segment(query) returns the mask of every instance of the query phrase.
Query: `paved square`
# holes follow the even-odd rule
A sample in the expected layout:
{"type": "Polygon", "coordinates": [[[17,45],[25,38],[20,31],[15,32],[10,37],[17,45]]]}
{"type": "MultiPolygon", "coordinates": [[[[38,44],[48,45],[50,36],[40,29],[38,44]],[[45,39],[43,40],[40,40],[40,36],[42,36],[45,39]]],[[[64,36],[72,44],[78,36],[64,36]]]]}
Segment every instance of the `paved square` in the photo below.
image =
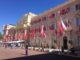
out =
{"type": "MultiPolygon", "coordinates": [[[[0,60],[12,58],[21,57],[26,56],[25,53],[25,49],[17,48],[8,48],[0,47],[0,60]]],[[[32,55],[43,54],[45,53],[43,52],[36,51],[30,50],[28,50],[28,56],[32,55]]]]}

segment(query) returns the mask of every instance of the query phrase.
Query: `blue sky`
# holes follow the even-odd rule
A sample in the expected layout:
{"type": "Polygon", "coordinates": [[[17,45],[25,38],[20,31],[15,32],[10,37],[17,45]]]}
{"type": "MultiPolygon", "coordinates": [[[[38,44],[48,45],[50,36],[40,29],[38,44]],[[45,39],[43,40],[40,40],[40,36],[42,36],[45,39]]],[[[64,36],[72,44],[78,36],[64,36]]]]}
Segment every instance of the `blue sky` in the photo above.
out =
{"type": "Polygon", "coordinates": [[[47,10],[49,10],[49,9],[61,4],[65,2],[65,0],[0,0],[0,31],[1,33],[3,29],[2,28],[3,25],[8,24],[14,24],[15,25],[18,20],[20,20],[21,17],[26,13],[31,12],[37,14],[42,13],[47,10]]]}

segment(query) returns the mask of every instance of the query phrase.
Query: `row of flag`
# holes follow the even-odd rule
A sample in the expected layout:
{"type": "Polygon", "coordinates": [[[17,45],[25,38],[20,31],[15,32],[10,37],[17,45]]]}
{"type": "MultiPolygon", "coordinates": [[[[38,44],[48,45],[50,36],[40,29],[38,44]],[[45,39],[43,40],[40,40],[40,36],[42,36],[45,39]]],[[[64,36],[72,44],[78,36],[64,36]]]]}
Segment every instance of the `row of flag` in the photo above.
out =
{"type": "MultiPolygon", "coordinates": [[[[56,26],[54,23],[55,27],[54,30],[56,35],[60,35],[60,36],[66,33],[64,32],[67,31],[70,24],[69,20],[67,20],[66,24],[61,17],[60,20],[57,21],[56,26]]],[[[18,33],[15,34],[15,40],[16,40],[19,39],[17,40],[23,39],[27,39],[28,36],[27,31],[26,29],[24,32],[24,34],[18,33]]],[[[44,29],[45,26],[43,25],[41,26],[40,35],[41,37],[45,37],[46,39],[46,33],[44,29]]],[[[34,37],[36,32],[35,32],[34,28],[30,33],[30,38],[33,38],[34,37]]],[[[8,30],[6,30],[6,35],[8,35],[8,30]]],[[[52,27],[53,27],[53,26],[52,25],[52,27]]]]}
{"type": "MultiPolygon", "coordinates": [[[[46,21],[47,19],[52,20],[51,18],[54,18],[56,15],[56,13],[52,13],[47,16],[40,18],[37,20],[31,21],[31,25],[32,24],[40,23],[42,21],[46,21]]],[[[70,12],[70,8],[68,7],[66,8],[64,8],[58,11],[57,13],[60,15],[64,15],[70,12]]]]}

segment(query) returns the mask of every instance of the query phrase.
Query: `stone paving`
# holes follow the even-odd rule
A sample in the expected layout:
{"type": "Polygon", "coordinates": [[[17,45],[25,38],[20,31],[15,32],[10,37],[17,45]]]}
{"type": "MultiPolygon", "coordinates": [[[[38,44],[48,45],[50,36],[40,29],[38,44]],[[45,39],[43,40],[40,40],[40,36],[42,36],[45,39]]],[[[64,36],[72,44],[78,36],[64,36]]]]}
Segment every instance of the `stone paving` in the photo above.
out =
{"type": "MultiPolygon", "coordinates": [[[[25,53],[25,49],[19,48],[10,48],[0,47],[0,60],[12,58],[21,57],[26,56],[25,53]]],[[[31,50],[28,50],[28,56],[40,54],[44,54],[44,52],[35,51],[31,50]]]]}

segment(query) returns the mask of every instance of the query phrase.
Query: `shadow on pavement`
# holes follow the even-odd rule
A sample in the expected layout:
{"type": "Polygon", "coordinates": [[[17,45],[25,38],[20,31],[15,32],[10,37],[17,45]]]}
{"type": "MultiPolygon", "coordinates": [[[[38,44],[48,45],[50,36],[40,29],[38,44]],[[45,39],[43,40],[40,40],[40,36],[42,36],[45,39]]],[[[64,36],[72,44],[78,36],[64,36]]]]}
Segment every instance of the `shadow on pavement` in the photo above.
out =
{"type": "Polygon", "coordinates": [[[80,57],[75,57],[67,55],[61,54],[51,53],[47,53],[49,54],[44,54],[31,56],[26,56],[17,58],[7,59],[5,60],[80,60],[80,57]]]}

